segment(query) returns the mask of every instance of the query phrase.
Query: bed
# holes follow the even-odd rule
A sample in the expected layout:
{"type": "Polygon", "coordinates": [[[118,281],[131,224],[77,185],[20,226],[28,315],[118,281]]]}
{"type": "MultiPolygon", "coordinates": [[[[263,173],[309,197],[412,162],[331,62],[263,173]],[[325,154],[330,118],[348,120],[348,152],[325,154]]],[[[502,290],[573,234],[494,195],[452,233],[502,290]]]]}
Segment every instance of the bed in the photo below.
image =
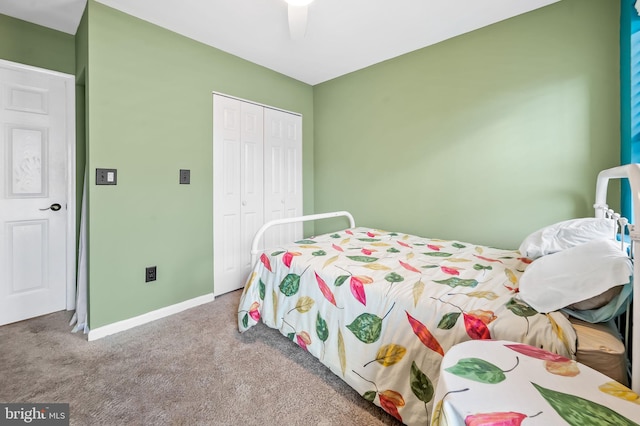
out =
{"type": "MultiPolygon", "coordinates": [[[[266,224],[257,233],[251,246],[255,263],[245,285],[238,310],[238,328],[243,333],[260,322],[274,328],[314,356],[365,398],[407,425],[429,423],[434,407],[434,395],[443,356],[453,346],[464,341],[489,339],[519,342],[557,354],[564,360],[578,359],[596,370],[611,369],[605,373],[627,384],[627,352],[638,358],[637,338],[630,352],[630,323],[639,321],[637,311],[622,324],[624,338],[619,332],[619,324],[612,322],[628,311],[632,290],[630,250],[623,240],[626,227],[632,240],[636,237],[635,227],[609,209],[605,202],[608,180],[628,177],[634,194],[640,194],[640,165],[629,165],[602,171],[598,177],[594,218],[581,218],[546,227],[529,236],[516,251],[483,246],[464,241],[437,239],[358,226],[349,212],[338,212],[278,220],[266,224]],[[533,285],[545,263],[558,270],[558,261],[547,262],[564,255],[559,261],[571,263],[566,254],[578,249],[576,256],[583,256],[584,246],[604,239],[617,246],[620,256],[615,254],[617,275],[608,287],[617,289],[615,294],[595,309],[581,309],[580,303],[592,301],[601,296],[600,288],[586,292],[567,309],[533,309],[532,304],[543,307],[565,296],[544,299],[549,294],[533,285]],[[316,220],[344,215],[349,221],[349,228],[263,250],[259,249],[261,235],[270,227],[294,221],[316,220]],[[571,317],[568,312],[599,314],[596,320],[588,316],[571,317]],[[525,302],[521,285],[527,281],[530,294],[525,302]],[[622,242],[613,240],[621,229],[622,242]],[[596,355],[599,349],[605,360],[596,355]]],[[[638,393],[638,370],[633,368],[631,386],[638,393]]],[[[584,262],[575,262],[574,268],[584,268],[584,262]]],[[[589,257],[587,264],[598,264],[589,257]]]]}

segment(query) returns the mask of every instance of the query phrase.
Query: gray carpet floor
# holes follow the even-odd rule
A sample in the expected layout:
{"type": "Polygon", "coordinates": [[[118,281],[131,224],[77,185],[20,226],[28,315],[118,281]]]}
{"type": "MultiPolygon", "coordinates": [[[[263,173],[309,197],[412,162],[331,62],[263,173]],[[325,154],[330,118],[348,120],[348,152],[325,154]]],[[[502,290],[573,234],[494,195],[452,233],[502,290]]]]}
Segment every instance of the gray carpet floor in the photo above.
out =
{"type": "Polygon", "coordinates": [[[260,324],[241,335],[237,330],[236,312],[241,292],[237,291],[218,297],[214,301],[160,320],[91,342],[83,335],[70,332],[69,320],[72,313],[64,311],[0,327],[0,402],[60,403],[70,403],[70,424],[75,425],[360,425],[399,425],[397,421],[378,407],[368,402],[313,357],[278,332],[260,324]]]}

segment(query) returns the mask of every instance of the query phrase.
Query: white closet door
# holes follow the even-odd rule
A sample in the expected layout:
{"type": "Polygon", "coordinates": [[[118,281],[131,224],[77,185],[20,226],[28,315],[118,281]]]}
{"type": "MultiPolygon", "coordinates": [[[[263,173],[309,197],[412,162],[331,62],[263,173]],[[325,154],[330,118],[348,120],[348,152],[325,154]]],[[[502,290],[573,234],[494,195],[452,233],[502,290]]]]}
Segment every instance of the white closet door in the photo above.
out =
{"type": "Polygon", "coordinates": [[[263,108],[257,105],[243,102],[241,108],[241,122],[242,126],[241,137],[242,150],[241,155],[241,197],[242,232],[241,241],[241,264],[244,271],[242,287],[251,267],[251,244],[255,234],[264,222],[264,197],[263,180],[264,162],[263,158],[264,142],[264,121],[263,108]]]}
{"type": "Polygon", "coordinates": [[[242,287],[250,269],[250,248],[253,235],[263,223],[263,116],[262,107],[219,95],[214,95],[214,248],[214,294],[219,295],[242,287]]]}
{"type": "MultiPolygon", "coordinates": [[[[302,120],[301,116],[277,110],[265,108],[265,117],[265,222],[270,220],[302,215],[302,120]]],[[[274,248],[284,243],[302,239],[302,223],[283,225],[271,229],[265,233],[265,249],[274,248]]]]}

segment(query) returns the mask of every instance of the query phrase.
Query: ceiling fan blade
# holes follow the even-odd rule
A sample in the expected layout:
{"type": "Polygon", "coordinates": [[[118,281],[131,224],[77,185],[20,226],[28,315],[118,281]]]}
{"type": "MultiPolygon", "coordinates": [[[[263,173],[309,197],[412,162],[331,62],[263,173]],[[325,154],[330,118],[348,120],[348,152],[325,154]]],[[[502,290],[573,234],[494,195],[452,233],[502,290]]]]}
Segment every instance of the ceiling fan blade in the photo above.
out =
{"type": "Polygon", "coordinates": [[[288,5],[288,15],[289,29],[291,38],[295,40],[300,39],[304,37],[306,32],[307,24],[308,6],[298,6],[288,5]]]}

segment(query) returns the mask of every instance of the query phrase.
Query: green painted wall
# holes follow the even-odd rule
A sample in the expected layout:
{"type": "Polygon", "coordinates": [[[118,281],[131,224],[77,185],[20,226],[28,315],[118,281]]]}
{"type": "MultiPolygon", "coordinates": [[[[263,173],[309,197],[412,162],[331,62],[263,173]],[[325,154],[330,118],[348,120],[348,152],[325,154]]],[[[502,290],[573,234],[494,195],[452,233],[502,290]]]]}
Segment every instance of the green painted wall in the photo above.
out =
{"type": "Polygon", "coordinates": [[[88,61],[89,50],[88,41],[88,16],[87,9],[85,9],[78,26],[74,40],[75,42],[74,49],[75,47],[75,62],[76,68],[75,73],[80,83],[85,85],[86,81],[86,69],[88,61]]]}
{"type": "Polygon", "coordinates": [[[75,74],[75,48],[73,35],[50,29],[24,21],[0,14],[0,58],[19,63],[71,74],[75,74]]]}
{"type": "Polygon", "coordinates": [[[88,44],[87,14],[85,10],[80,22],[75,36],[76,78],[76,170],[77,228],[77,233],[78,239],[80,234],[82,198],[87,152],[86,151],[87,126],[86,119],[86,92],[88,44]]]}
{"type": "MultiPolygon", "coordinates": [[[[619,2],[595,0],[565,0],[546,7],[364,69],[314,87],[315,163],[315,212],[350,209],[359,224],[429,236],[516,248],[527,234],[541,226],[573,217],[591,216],[597,171],[619,164],[619,2]]],[[[319,223],[315,231],[329,230],[319,223]]]]}
{"type": "Polygon", "coordinates": [[[88,67],[90,71],[87,83],[89,192],[90,208],[89,232],[90,267],[89,271],[90,313],[89,322],[92,329],[212,292],[213,286],[212,171],[212,90],[303,114],[304,212],[313,212],[313,88],[305,84],[163,29],[90,0],[88,4],[88,67]],[[119,183],[115,186],[95,186],[95,168],[117,168],[119,183]],[[158,265],[158,280],[150,284],[144,282],[145,266],[158,265]],[[181,168],[191,169],[191,185],[178,185],[178,173],[181,168]]]}

